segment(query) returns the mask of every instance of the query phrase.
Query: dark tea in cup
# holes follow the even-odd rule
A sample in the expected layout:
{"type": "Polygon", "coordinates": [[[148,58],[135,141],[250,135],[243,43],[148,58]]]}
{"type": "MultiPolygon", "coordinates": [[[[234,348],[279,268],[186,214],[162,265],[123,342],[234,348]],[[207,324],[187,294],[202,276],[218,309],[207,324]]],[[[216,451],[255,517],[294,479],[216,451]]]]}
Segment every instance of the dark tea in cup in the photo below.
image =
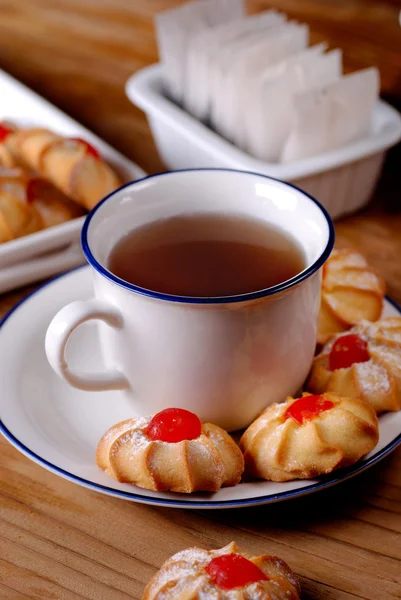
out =
{"type": "Polygon", "coordinates": [[[126,234],[113,249],[108,259],[108,267],[117,277],[142,288],[167,294],[194,297],[218,297],[245,294],[265,289],[290,279],[305,269],[305,259],[301,249],[295,240],[283,231],[262,220],[241,216],[208,213],[177,216],[144,225],[126,234]]]}

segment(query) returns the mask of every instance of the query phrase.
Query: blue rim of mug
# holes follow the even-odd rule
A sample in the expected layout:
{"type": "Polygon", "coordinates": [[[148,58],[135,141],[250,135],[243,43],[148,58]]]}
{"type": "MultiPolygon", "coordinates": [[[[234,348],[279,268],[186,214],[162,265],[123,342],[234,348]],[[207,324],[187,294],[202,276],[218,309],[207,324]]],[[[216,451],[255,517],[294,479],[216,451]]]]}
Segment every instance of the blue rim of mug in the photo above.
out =
{"type": "Polygon", "coordinates": [[[269,296],[286,290],[300,283],[315,273],[326,261],[330,255],[334,245],[335,233],[333,222],[327,210],[316,199],[306,192],[294,185],[260,173],[235,169],[221,168],[195,168],[168,171],[147,176],[128,183],[122,186],[108,195],[89,212],[84,223],[81,234],[81,243],[84,255],[89,264],[100,274],[112,282],[128,290],[156,299],[173,302],[192,304],[222,304],[247,301],[269,296]],[[295,190],[313,202],[320,210],[326,219],[329,233],[326,247],[314,263],[292,278],[274,286],[254,292],[229,296],[207,297],[199,297],[172,295],[146,289],[122,280],[111,272],[96,260],[90,248],[88,240],[88,232],[92,219],[101,207],[118,193],[128,187],[134,186],[148,179],[158,178],[178,173],[199,172],[232,172],[255,176],[278,182],[295,190]]]}
{"type": "MultiPolygon", "coordinates": [[[[323,476],[320,480],[304,487],[283,492],[233,500],[227,500],[215,501],[206,499],[202,501],[190,501],[180,497],[176,499],[155,497],[116,489],[97,483],[74,474],[56,465],[34,452],[14,435],[0,418],[0,433],[16,448],[23,454],[41,466],[53,473],[67,480],[87,488],[110,496],[129,500],[134,502],[173,508],[202,509],[237,508],[275,503],[280,501],[293,499],[323,490],[348,480],[363,472],[389,455],[401,442],[401,433],[379,451],[369,458],[358,462],[350,467],[342,469],[334,475],[323,476]]],[[[46,282],[37,289],[30,293],[9,310],[0,321],[0,330],[12,315],[33,296],[43,291],[44,288],[79,270],[87,268],[85,264],[58,275],[46,282]]],[[[386,300],[401,314],[401,306],[387,295],[386,300]]]]}

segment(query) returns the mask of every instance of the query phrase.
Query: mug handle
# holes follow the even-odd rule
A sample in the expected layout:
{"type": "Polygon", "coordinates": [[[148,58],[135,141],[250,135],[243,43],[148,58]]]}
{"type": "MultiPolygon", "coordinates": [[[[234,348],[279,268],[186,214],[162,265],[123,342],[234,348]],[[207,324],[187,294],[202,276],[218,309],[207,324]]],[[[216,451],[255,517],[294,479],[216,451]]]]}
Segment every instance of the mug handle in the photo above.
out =
{"type": "Polygon", "coordinates": [[[98,319],[119,330],[123,325],[123,320],[119,311],[110,304],[97,298],[84,301],[75,301],[62,308],[52,320],[46,332],[45,345],[46,354],[49,362],[54,371],[63,379],[76,388],[88,391],[122,390],[129,388],[129,383],[122,373],[117,370],[110,370],[104,373],[82,374],[72,372],[68,366],[65,355],[67,343],[75,329],[87,321],[98,319]]]}

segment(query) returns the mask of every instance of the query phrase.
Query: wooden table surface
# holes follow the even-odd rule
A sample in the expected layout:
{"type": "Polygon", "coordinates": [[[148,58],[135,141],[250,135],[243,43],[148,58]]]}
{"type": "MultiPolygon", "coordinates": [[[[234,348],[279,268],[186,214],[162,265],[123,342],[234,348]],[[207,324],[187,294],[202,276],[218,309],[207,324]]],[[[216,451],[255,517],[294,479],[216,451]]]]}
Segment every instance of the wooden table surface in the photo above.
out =
{"type": "MultiPolygon", "coordinates": [[[[71,484],[27,460],[2,438],[0,442],[1,461],[0,498],[0,598],[13,600],[36,599],[139,599],[148,579],[168,556],[188,546],[219,547],[234,539],[256,553],[271,552],[282,556],[301,577],[304,599],[329,600],[388,600],[401,597],[401,448],[373,469],[353,481],[318,495],[271,506],[233,511],[189,512],[143,506],[110,498],[71,484]]],[[[156,12],[180,3],[170,0],[0,0],[0,65],[117,147],[149,172],[162,170],[145,118],[124,96],[123,84],[131,73],[157,59],[152,19],[156,12]]],[[[344,48],[347,70],[376,64],[381,70],[383,95],[401,107],[401,32],[398,22],[399,1],[317,0],[254,0],[248,4],[252,12],[273,5],[288,12],[291,16],[310,23],[314,41],[325,39],[344,48]]],[[[392,151],[372,205],[366,211],[337,223],[338,245],[361,249],[386,278],[390,295],[401,302],[401,275],[400,150],[392,151]]],[[[4,312],[28,291],[23,289],[0,299],[0,312],[4,312]]]]}

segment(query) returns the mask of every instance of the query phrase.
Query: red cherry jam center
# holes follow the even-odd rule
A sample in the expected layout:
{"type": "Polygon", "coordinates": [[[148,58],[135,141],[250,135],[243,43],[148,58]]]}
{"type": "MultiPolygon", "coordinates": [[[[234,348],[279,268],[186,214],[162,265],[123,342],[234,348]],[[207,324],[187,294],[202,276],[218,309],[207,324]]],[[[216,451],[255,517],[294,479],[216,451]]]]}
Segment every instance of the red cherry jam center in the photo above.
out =
{"type": "Polygon", "coordinates": [[[325,411],[331,409],[335,404],[331,401],[326,399],[320,395],[307,395],[293,402],[287,409],[284,414],[284,419],[292,418],[301,425],[306,421],[312,420],[316,416],[325,411]]]}
{"type": "Polygon", "coordinates": [[[243,587],[251,583],[269,579],[260,568],[244,557],[238,554],[232,553],[220,556],[213,559],[209,562],[205,569],[215,584],[224,590],[230,590],[239,587],[243,587]]]}
{"type": "Polygon", "coordinates": [[[0,142],[5,140],[6,138],[13,130],[3,124],[0,124],[0,142]]]}
{"type": "Polygon", "coordinates": [[[89,154],[95,158],[100,159],[100,155],[98,151],[90,144],[86,141],[81,138],[71,138],[72,140],[81,144],[85,147],[85,151],[88,155],[89,154]]]}
{"type": "Polygon", "coordinates": [[[370,358],[366,342],[356,334],[350,334],[339,337],[333,345],[329,357],[329,367],[331,371],[343,368],[347,368],[355,363],[359,363],[369,361],[370,358]]]}
{"type": "Polygon", "coordinates": [[[169,408],[157,413],[152,419],[144,431],[152,440],[174,443],[182,441],[195,439],[201,435],[201,422],[197,416],[193,413],[184,409],[174,408],[169,408]]]}
{"type": "Polygon", "coordinates": [[[43,180],[41,180],[37,178],[33,178],[29,180],[27,187],[27,202],[30,203],[34,202],[34,201],[37,197],[41,195],[41,191],[43,190],[43,180]]]}

